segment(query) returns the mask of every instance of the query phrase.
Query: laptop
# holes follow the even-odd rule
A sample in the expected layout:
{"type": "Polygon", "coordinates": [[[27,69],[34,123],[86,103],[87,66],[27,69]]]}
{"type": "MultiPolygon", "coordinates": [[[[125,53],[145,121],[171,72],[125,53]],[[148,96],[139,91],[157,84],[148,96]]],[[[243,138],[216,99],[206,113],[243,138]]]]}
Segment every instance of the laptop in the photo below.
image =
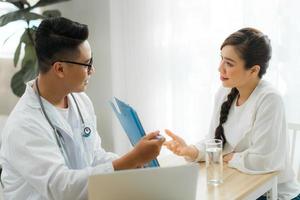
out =
{"type": "Polygon", "coordinates": [[[88,199],[91,200],[195,200],[196,196],[197,184],[200,167],[196,164],[186,164],[188,165],[154,168],[145,168],[139,169],[118,171],[116,172],[98,175],[90,176],[88,182],[88,199]]]}

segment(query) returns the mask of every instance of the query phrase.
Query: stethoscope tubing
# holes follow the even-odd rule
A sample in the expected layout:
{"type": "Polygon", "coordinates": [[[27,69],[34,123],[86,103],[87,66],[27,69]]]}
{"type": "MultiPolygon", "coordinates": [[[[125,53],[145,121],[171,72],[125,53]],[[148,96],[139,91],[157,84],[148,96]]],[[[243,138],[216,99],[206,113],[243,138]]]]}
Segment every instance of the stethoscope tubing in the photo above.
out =
{"type": "MultiPolygon", "coordinates": [[[[36,78],[35,83],[37,91],[37,95],[42,112],[44,115],[47,121],[52,128],[53,129],[55,138],[58,146],[64,158],[67,165],[68,166],[70,167],[70,163],[67,155],[65,151],[64,139],[62,135],[53,124],[50,119],[46,112],[44,105],[41,98],[38,82],[38,78],[36,78]]],[[[71,95],[75,103],[77,110],[79,114],[80,119],[84,128],[84,132],[82,135],[82,137],[87,137],[90,135],[91,131],[91,130],[89,127],[85,126],[85,123],[81,112],[78,104],[73,94],[71,92],[71,95]]]]}

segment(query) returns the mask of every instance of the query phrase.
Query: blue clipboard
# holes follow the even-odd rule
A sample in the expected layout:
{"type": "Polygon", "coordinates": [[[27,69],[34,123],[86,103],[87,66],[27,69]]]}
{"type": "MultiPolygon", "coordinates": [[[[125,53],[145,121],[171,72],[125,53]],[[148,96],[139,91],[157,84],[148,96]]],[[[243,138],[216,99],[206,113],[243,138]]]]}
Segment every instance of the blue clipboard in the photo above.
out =
{"type": "MultiPolygon", "coordinates": [[[[140,121],[138,116],[136,112],[132,107],[125,103],[115,97],[114,98],[115,104],[111,101],[109,102],[115,114],[119,120],[120,123],[127,135],[132,145],[133,146],[134,146],[139,142],[141,138],[145,136],[145,132],[140,121]]],[[[151,161],[144,167],[159,167],[159,163],[158,163],[157,159],[155,159],[151,161]]]]}

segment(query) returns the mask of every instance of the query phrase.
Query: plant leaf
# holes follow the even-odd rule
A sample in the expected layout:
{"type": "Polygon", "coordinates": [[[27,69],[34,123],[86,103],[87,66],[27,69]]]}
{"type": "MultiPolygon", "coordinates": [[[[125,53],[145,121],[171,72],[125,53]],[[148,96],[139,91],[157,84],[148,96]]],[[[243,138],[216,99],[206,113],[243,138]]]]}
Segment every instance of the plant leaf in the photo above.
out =
{"type": "Polygon", "coordinates": [[[0,17],[0,27],[1,27],[11,22],[19,20],[26,20],[28,21],[38,19],[42,19],[46,18],[42,15],[36,13],[30,12],[28,12],[28,9],[23,9],[21,10],[20,10],[12,12],[5,14],[0,17]]]}
{"type": "Polygon", "coordinates": [[[25,66],[24,65],[22,69],[23,71],[23,79],[24,83],[28,82],[28,81],[32,80],[36,77],[38,73],[37,68],[37,63],[35,60],[35,63],[31,64],[33,63],[27,63],[29,64],[25,66]]]}
{"type": "Polygon", "coordinates": [[[24,69],[22,72],[22,69],[20,70],[14,74],[11,80],[11,84],[10,82],[11,88],[12,90],[15,95],[19,97],[22,96],[25,90],[26,86],[23,80],[23,76],[24,72],[23,73],[24,69]]]}
{"type": "Polygon", "coordinates": [[[45,11],[41,14],[47,18],[54,17],[60,17],[61,15],[60,11],[58,10],[49,10],[45,11]]]}
{"type": "Polygon", "coordinates": [[[22,66],[22,68],[27,66],[29,65],[34,66],[36,62],[37,59],[35,49],[33,45],[29,43],[28,43],[26,44],[25,45],[25,49],[24,47],[25,52],[22,62],[21,68],[22,66]]]}
{"type": "Polygon", "coordinates": [[[33,65],[31,62],[27,62],[27,64],[22,67],[18,72],[14,74],[11,80],[11,88],[13,92],[15,95],[21,97],[24,92],[26,87],[25,83],[33,79],[37,76],[38,73],[37,68],[37,63],[36,61],[33,65]]]}
{"type": "Polygon", "coordinates": [[[52,4],[61,3],[59,2],[71,1],[69,0],[41,0],[38,2],[33,6],[34,8],[38,7],[47,6],[52,4]]]}
{"type": "Polygon", "coordinates": [[[24,9],[25,7],[25,5],[30,5],[27,0],[0,0],[0,1],[13,4],[15,6],[19,8],[20,9],[24,9]]]}
{"type": "MultiPolygon", "coordinates": [[[[36,30],[35,27],[31,27],[33,28],[27,29],[25,30],[27,37],[27,43],[25,43],[25,47],[24,49],[25,53],[22,62],[22,68],[24,71],[23,81],[26,82],[30,81],[31,80],[37,76],[37,57],[35,47],[33,42],[30,38],[29,40],[29,35],[30,33],[30,37],[34,40],[36,30]]],[[[24,34],[24,38],[26,37],[24,34]]]]}
{"type": "Polygon", "coordinates": [[[22,43],[27,44],[25,43],[30,43],[30,38],[29,40],[27,29],[25,29],[25,30],[21,36],[20,39],[19,43],[14,54],[14,66],[16,67],[17,64],[19,60],[20,53],[22,45],[22,43]]]}
{"type": "Polygon", "coordinates": [[[13,59],[14,63],[15,68],[16,67],[19,59],[21,49],[22,43],[21,39],[15,51],[14,56],[14,61],[13,59]]]}
{"type": "Polygon", "coordinates": [[[36,29],[37,28],[33,27],[31,28],[26,28],[20,39],[23,43],[28,44],[34,45],[34,44],[36,29]]]}
{"type": "Polygon", "coordinates": [[[27,44],[25,43],[30,43],[30,39],[28,35],[27,29],[26,28],[20,38],[20,40],[21,42],[27,44]]]}

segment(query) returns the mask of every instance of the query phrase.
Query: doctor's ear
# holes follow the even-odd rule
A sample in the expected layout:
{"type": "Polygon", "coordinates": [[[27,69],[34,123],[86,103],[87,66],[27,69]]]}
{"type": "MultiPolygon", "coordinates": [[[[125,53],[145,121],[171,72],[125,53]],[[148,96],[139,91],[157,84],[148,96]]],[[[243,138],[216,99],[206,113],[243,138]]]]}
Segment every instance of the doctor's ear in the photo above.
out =
{"type": "Polygon", "coordinates": [[[258,75],[260,70],[260,66],[258,65],[254,65],[250,70],[251,74],[259,76],[258,75]]]}
{"type": "Polygon", "coordinates": [[[59,78],[63,78],[65,76],[64,74],[65,68],[62,62],[54,62],[52,65],[52,69],[55,75],[56,74],[59,78]]]}

